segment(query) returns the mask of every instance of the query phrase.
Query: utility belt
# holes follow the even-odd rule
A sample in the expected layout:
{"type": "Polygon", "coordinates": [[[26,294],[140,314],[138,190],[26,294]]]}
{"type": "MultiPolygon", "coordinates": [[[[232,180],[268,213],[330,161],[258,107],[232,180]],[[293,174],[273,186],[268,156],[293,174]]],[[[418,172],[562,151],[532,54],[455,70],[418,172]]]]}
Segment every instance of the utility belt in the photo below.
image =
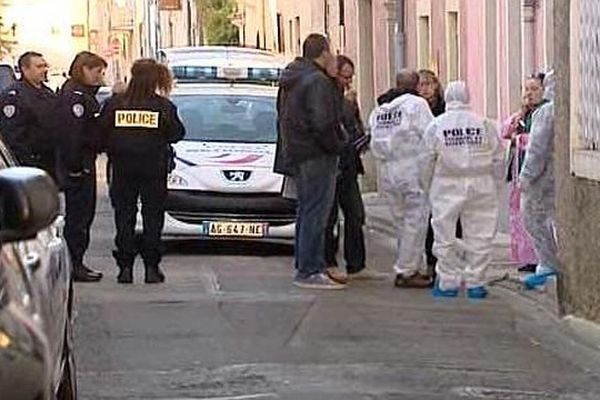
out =
{"type": "Polygon", "coordinates": [[[458,178],[471,178],[484,177],[488,176],[493,177],[493,166],[489,166],[489,167],[473,169],[474,170],[453,170],[447,168],[443,170],[436,169],[433,175],[439,177],[458,178]]]}

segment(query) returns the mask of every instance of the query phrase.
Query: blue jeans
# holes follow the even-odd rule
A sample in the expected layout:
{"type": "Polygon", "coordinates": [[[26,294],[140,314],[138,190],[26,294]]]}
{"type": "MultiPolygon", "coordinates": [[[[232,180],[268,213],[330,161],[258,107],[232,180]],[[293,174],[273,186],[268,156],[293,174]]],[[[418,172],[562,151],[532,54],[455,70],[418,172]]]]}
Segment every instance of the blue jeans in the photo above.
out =
{"type": "Polygon", "coordinates": [[[295,177],[298,193],[298,204],[296,224],[295,253],[295,264],[297,272],[297,278],[303,279],[322,272],[326,269],[325,256],[325,230],[329,216],[333,206],[335,194],[338,165],[338,156],[324,156],[302,162],[298,167],[298,171],[295,177]]]}

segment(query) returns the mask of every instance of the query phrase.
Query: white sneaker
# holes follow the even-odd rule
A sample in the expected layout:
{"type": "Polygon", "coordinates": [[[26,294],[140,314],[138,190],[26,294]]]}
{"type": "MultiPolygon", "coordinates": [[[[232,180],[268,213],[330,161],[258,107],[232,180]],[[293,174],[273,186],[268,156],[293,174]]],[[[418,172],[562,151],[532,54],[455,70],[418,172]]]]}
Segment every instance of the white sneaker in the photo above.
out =
{"type": "Polygon", "coordinates": [[[331,279],[324,273],[320,273],[311,276],[307,278],[294,278],[293,284],[297,287],[305,289],[328,290],[338,290],[345,289],[347,285],[340,284],[336,282],[331,279]]]}
{"type": "Polygon", "coordinates": [[[352,274],[348,274],[348,280],[386,280],[390,275],[382,272],[374,271],[369,268],[365,268],[360,271],[352,274]]]}

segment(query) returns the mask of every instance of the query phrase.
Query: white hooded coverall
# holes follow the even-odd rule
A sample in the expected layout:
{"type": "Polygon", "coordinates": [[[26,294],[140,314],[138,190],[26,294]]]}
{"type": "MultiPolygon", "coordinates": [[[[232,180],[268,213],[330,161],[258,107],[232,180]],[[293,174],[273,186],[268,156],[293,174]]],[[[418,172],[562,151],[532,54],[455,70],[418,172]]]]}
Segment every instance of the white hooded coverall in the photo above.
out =
{"type": "Polygon", "coordinates": [[[394,267],[396,273],[408,277],[419,271],[423,265],[423,252],[428,224],[429,208],[423,176],[427,152],[424,146],[423,137],[426,128],[433,118],[429,105],[423,98],[412,94],[404,94],[390,102],[377,107],[372,113],[369,119],[372,134],[371,149],[380,166],[380,184],[382,192],[388,200],[397,229],[398,252],[394,267]]]}
{"type": "Polygon", "coordinates": [[[522,207],[525,226],[533,240],[535,249],[539,262],[539,267],[556,270],[559,265],[555,238],[553,232],[553,226],[555,214],[555,187],[553,166],[554,148],[554,96],[555,86],[554,73],[549,73],[544,80],[545,90],[544,98],[550,102],[541,106],[533,115],[530,137],[527,150],[520,177],[522,195],[522,207]]]}
{"type": "Polygon", "coordinates": [[[485,285],[485,272],[492,260],[493,240],[497,231],[498,203],[496,177],[502,174],[503,152],[498,139],[495,126],[470,110],[468,91],[465,82],[451,82],[446,91],[446,113],[436,118],[427,129],[425,140],[429,153],[428,162],[431,179],[430,198],[432,209],[432,222],[435,238],[433,250],[438,259],[436,270],[438,274],[439,283],[441,290],[452,290],[460,288],[464,278],[467,288],[475,288],[485,285]],[[463,230],[463,241],[456,238],[456,224],[460,217],[463,230]],[[466,259],[459,258],[459,250],[464,250],[466,259]]]}

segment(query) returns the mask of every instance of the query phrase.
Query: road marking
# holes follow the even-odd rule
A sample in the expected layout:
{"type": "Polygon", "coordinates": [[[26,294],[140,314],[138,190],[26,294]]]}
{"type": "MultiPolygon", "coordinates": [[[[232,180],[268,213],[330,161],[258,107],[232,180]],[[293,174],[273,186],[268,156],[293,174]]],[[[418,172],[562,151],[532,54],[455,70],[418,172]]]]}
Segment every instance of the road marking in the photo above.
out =
{"type": "Polygon", "coordinates": [[[181,398],[159,399],[160,400],[243,400],[262,399],[275,398],[279,398],[278,394],[272,393],[263,393],[261,394],[254,394],[234,396],[220,397],[216,397],[194,398],[181,398]]]}
{"type": "Polygon", "coordinates": [[[537,391],[519,390],[484,387],[463,387],[455,389],[451,391],[461,397],[496,400],[548,400],[557,398],[554,394],[546,392],[537,391]]]}

